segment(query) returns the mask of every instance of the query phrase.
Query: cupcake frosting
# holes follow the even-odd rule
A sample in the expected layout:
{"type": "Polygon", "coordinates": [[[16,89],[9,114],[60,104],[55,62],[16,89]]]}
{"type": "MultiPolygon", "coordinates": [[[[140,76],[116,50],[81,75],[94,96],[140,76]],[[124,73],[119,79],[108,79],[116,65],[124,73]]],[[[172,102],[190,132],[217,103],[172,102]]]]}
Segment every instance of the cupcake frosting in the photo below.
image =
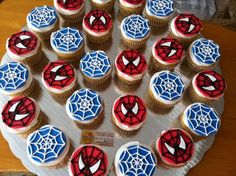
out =
{"type": "Polygon", "coordinates": [[[84,5],[84,0],[54,0],[54,5],[55,7],[61,14],[66,15],[72,15],[78,13],[83,9],[84,9],[85,3],[84,5]]]}
{"type": "Polygon", "coordinates": [[[121,4],[126,7],[133,8],[141,7],[145,2],[145,0],[119,0],[120,4],[121,4]]]}
{"type": "Polygon", "coordinates": [[[102,4],[103,5],[108,3],[112,1],[113,0],[91,0],[94,2],[98,4],[102,4]]]}
{"type": "Polygon", "coordinates": [[[168,17],[172,15],[174,11],[173,4],[173,0],[148,0],[146,6],[146,10],[147,14],[155,17],[164,18],[168,17]]]}
{"type": "Polygon", "coordinates": [[[82,35],[79,30],[75,29],[77,28],[65,27],[67,28],[63,28],[51,34],[51,40],[50,42],[52,47],[56,52],[61,53],[68,54],[72,54],[76,52],[83,46],[84,42],[83,36],[82,35]]]}

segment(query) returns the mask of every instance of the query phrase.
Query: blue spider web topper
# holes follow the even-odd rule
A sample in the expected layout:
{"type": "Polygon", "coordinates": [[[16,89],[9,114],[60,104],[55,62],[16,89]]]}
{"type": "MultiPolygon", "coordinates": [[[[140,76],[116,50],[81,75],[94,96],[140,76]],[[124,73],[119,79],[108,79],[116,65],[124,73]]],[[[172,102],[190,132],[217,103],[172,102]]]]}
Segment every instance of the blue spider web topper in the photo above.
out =
{"type": "Polygon", "coordinates": [[[164,100],[171,101],[177,100],[182,97],[184,90],[184,84],[180,77],[175,73],[174,72],[166,71],[162,71],[153,75],[152,79],[151,77],[151,83],[150,81],[152,92],[153,90],[153,94],[159,97],[164,100]]]}
{"type": "Polygon", "coordinates": [[[197,60],[198,61],[205,64],[213,64],[217,62],[220,58],[220,46],[213,41],[205,38],[201,38],[197,40],[192,44],[192,52],[195,57],[197,60]]]}
{"type": "Polygon", "coordinates": [[[93,119],[96,118],[101,111],[102,109],[102,102],[100,97],[95,91],[87,89],[81,89],[76,91],[75,91],[67,101],[67,102],[66,106],[68,115],[74,120],[83,121],[88,121],[93,119]]]}
{"type": "Polygon", "coordinates": [[[76,28],[72,28],[68,27],[67,28],[63,28],[59,30],[52,34],[51,39],[51,43],[52,47],[56,49],[57,50],[65,52],[70,52],[77,51],[82,44],[83,44],[84,40],[80,32],[76,28]]]}
{"type": "Polygon", "coordinates": [[[24,86],[25,86],[27,81],[29,77],[29,71],[27,67],[20,63],[16,62],[10,62],[6,64],[5,64],[0,67],[0,89],[1,89],[5,91],[13,91],[23,87],[24,86]]]}
{"type": "Polygon", "coordinates": [[[157,16],[163,17],[168,16],[172,14],[174,10],[173,7],[173,0],[149,0],[147,1],[147,5],[146,7],[151,14],[157,16]]]}
{"type": "Polygon", "coordinates": [[[47,6],[38,6],[40,7],[35,7],[27,16],[27,22],[28,22],[33,26],[37,28],[44,28],[52,25],[56,23],[58,19],[56,11],[55,12],[54,8],[47,6]]]}
{"type": "Polygon", "coordinates": [[[220,120],[217,113],[216,112],[213,108],[205,104],[199,103],[194,103],[187,108],[187,111],[185,115],[185,118],[187,118],[187,121],[189,126],[192,131],[200,136],[208,136],[214,134],[216,134],[219,128],[220,124],[220,120]]]}
{"type": "Polygon", "coordinates": [[[88,53],[81,59],[80,64],[80,69],[82,73],[91,78],[101,78],[105,76],[111,69],[111,65],[110,61],[108,57],[104,51],[94,51],[90,53],[88,53]]]}
{"type": "Polygon", "coordinates": [[[65,150],[67,144],[67,140],[65,134],[59,129],[51,125],[45,125],[38,130],[29,135],[27,139],[27,152],[29,157],[33,162],[40,163],[47,163],[49,164],[58,159],[65,150]]]}
{"type": "Polygon", "coordinates": [[[150,28],[149,21],[143,17],[139,15],[131,15],[123,19],[123,20],[121,24],[122,31],[123,31],[125,36],[132,39],[142,39],[146,37],[150,32],[150,28]]]}

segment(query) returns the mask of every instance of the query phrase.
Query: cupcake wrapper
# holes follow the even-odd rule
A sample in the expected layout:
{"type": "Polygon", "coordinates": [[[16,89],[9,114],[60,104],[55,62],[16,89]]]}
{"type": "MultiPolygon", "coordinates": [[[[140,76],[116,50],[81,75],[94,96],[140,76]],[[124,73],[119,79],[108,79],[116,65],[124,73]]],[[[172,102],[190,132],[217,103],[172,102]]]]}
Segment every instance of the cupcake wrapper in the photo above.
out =
{"type": "Polygon", "coordinates": [[[96,80],[95,82],[91,80],[89,81],[86,79],[84,79],[84,82],[85,86],[91,89],[98,91],[104,91],[111,83],[111,77],[112,76],[108,77],[102,80],[103,81],[96,80]]]}
{"type": "Polygon", "coordinates": [[[114,8],[115,0],[113,0],[105,4],[100,4],[93,2],[95,1],[90,0],[91,4],[91,8],[94,10],[97,9],[102,10],[108,12],[112,11],[114,8]]]}
{"type": "Polygon", "coordinates": [[[132,92],[138,89],[141,83],[141,80],[133,82],[129,82],[116,75],[115,82],[117,88],[124,92],[132,92]]]}
{"type": "Polygon", "coordinates": [[[143,8],[144,10],[144,5],[140,6],[141,7],[131,8],[123,6],[120,2],[119,6],[120,12],[122,15],[123,16],[125,17],[130,15],[133,14],[142,14],[143,8]]]}
{"type": "Polygon", "coordinates": [[[81,74],[82,74],[85,81],[89,84],[91,84],[95,86],[99,86],[105,84],[107,81],[108,83],[108,81],[111,77],[112,69],[110,72],[106,74],[103,78],[97,79],[93,79],[89,77],[88,77],[84,74],[81,72],[81,74]]]}
{"type": "Polygon", "coordinates": [[[151,26],[154,27],[161,27],[166,26],[168,25],[170,20],[172,19],[174,15],[172,15],[165,19],[158,18],[147,14],[146,10],[145,9],[144,12],[143,11],[145,17],[149,20],[151,26]]]}
{"type": "Polygon", "coordinates": [[[73,24],[78,23],[82,21],[85,14],[85,9],[82,9],[79,13],[71,15],[63,15],[62,13],[58,12],[60,16],[64,21],[65,19],[65,23],[67,24],[68,27],[69,24],[73,24]]]}
{"type": "Polygon", "coordinates": [[[146,43],[148,39],[148,38],[143,39],[139,41],[137,41],[129,40],[125,38],[122,36],[122,40],[124,45],[129,49],[139,49],[145,47],[146,43]]]}
{"type": "Polygon", "coordinates": [[[152,61],[150,65],[152,65],[152,68],[158,71],[165,70],[174,70],[175,68],[179,63],[172,64],[168,65],[164,65],[159,62],[152,56],[151,57],[151,61],[152,61]]]}
{"type": "Polygon", "coordinates": [[[88,40],[93,43],[96,44],[100,44],[105,42],[110,39],[112,35],[112,31],[114,30],[110,29],[109,33],[105,35],[97,37],[98,36],[94,36],[85,31],[87,39],[88,40]]]}
{"type": "Polygon", "coordinates": [[[65,54],[56,52],[57,55],[59,60],[63,60],[69,62],[75,62],[80,61],[80,60],[84,54],[84,46],[85,48],[84,43],[83,45],[76,53],[70,54],[65,54]]]}
{"type": "Polygon", "coordinates": [[[12,97],[22,96],[26,96],[30,95],[33,90],[35,86],[35,82],[34,77],[33,79],[30,86],[28,86],[30,87],[25,90],[21,92],[15,94],[9,95],[12,97]]]}

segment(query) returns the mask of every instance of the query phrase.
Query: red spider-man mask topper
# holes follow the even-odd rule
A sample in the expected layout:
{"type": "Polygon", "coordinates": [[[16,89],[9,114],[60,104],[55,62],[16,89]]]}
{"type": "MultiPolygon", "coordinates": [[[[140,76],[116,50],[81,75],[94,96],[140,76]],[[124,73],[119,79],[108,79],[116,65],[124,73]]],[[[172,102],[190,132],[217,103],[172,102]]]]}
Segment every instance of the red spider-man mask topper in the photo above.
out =
{"type": "Polygon", "coordinates": [[[108,30],[112,28],[112,21],[111,17],[107,12],[100,10],[92,10],[94,11],[90,11],[84,18],[84,24],[86,28],[95,32],[103,32],[108,30]]]}
{"type": "Polygon", "coordinates": [[[198,34],[201,31],[202,27],[202,26],[199,18],[198,18],[192,14],[180,14],[177,18],[176,16],[175,22],[175,26],[178,31],[184,35],[191,36],[198,34]]]}
{"type": "Polygon", "coordinates": [[[17,97],[7,102],[2,111],[2,121],[9,127],[14,129],[18,129],[26,127],[31,124],[31,123],[34,119],[36,115],[36,105],[34,101],[29,98],[25,97],[17,97]]]}
{"type": "Polygon", "coordinates": [[[23,31],[12,35],[9,39],[8,42],[8,46],[9,50],[15,54],[20,55],[24,55],[29,53],[34,50],[38,46],[39,42],[36,36],[32,33],[28,31],[23,31]]]}
{"type": "Polygon", "coordinates": [[[224,93],[226,88],[226,84],[224,78],[220,75],[214,71],[212,70],[207,70],[202,72],[197,75],[195,83],[194,83],[197,87],[200,92],[205,96],[212,98],[217,98],[223,96],[224,93]]]}
{"type": "Polygon", "coordinates": [[[116,68],[123,73],[130,76],[133,76],[144,73],[147,67],[146,59],[144,57],[139,51],[133,50],[127,50],[122,52],[118,55],[118,56],[115,62],[116,62],[116,68]]]}
{"type": "Polygon", "coordinates": [[[123,0],[130,4],[136,5],[142,3],[146,2],[144,1],[146,0],[123,0]]]}
{"type": "Polygon", "coordinates": [[[139,125],[145,121],[146,117],[146,107],[144,101],[140,98],[136,96],[132,95],[128,95],[118,98],[114,104],[113,109],[113,113],[116,119],[121,123],[129,127],[135,126],[139,125]]]}
{"type": "Polygon", "coordinates": [[[72,157],[70,163],[70,170],[72,174],[72,175],[77,176],[79,175],[84,176],[105,176],[107,173],[108,161],[107,154],[102,150],[96,146],[92,145],[86,145],[88,146],[83,146],[78,148],[72,155],[72,157]]]}
{"type": "Polygon", "coordinates": [[[157,42],[154,46],[154,51],[156,56],[161,59],[161,60],[171,64],[172,63],[176,63],[180,62],[184,54],[184,49],[183,45],[179,43],[176,39],[170,38],[163,38],[157,42]]]}
{"type": "Polygon", "coordinates": [[[43,76],[44,82],[50,87],[57,89],[61,89],[67,87],[72,84],[75,80],[76,79],[74,70],[70,63],[63,61],[57,61],[49,63],[44,69],[43,74],[43,76]]]}
{"type": "Polygon", "coordinates": [[[80,8],[84,3],[84,0],[57,0],[57,4],[62,8],[69,10],[76,10],[80,8]]]}

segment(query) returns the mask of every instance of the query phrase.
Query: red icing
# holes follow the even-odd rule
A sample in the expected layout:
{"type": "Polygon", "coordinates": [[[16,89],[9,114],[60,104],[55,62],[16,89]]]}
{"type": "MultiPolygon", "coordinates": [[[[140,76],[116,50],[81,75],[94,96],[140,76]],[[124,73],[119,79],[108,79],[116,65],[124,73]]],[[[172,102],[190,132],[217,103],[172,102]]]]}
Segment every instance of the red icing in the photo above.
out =
{"type": "Polygon", "coordinates": [[[85,16],[83,21],[86,28],[87,28],[92,31],[97,32],[104,32],[111,29],[113,25],[111,17],[107,12],[100,10],[94,10],[92,11],[91,11],[87,14],[85,16]]]}
{"type": "Polygon", "coordinates": [[[157,57],[158,55],[160,59],[165,62],[171,64],[180,62],[182,60],[184,53],[184,49],[183,45],[179,43],[176,39],[170,38],[162,38],[161,40],[157,41],[157,42],[154,47],[155,49],[155,53],[157,57]]]}
{"type": "Polygon", "coordinates": [[[17,55],[25,55],[29,53],[35,49],[36,49],[37,46],[39,41],[38,40],[36,36],[32,33],[28,31],[21,31],[21,32],[14,34],[9,38],[8,43],[8,47],[10,50],[12,52],[17,55]]]}
{"type": "Polygon", "coordinates": [[[145,0],[123,0],[126,2],[133,5],[137,5],[142,3],[143,5],[145,2],[145,0]]]}
{"type": "Polygon", "coordinates": [[[82,146],[77,149],[76,150],[72,155],[71,159],[69,163],[69,167],[71,172],[73,176],[105,176],[107,172],[108,161],[107,154],[102,150],[96,146],[92,145],[85,145],[87,146],[82,146]]]}
{"type": "Polygon", "coordinates": [[[178,31],[179,32],[184,35],[189,36],[193,36],[197,34],[201,31],[202,27],[200,19],[195,16],[192,14],[181,14],[175,18],[175,27],[178,31]]]}
{"type": "Polygon", "coordinates": [[[199,72],[197,76],[194,83],[198,89],[203,95],[209,98],[218,98],[223,96],[226,88],[226,83],[223,77],[219,74],[212,70],[205,70],[207,71],[199,72]]]}
{"type": "Polygon", "coordinates": [[[133,76],[144,73],[146,71],[147,65],[146,60],[142,54],[139,51],[135,50],[128,50],[121,52],[117,57],[115,63],[116,61],[116,66],[118,70],[127,75],[132,76],[133,76]]]}
{"type": "Polygon", "coordinates": [[[11,128],[16,129],[20,129],[29,126],[34,119],[36,115],[36,105],[34,101],[27,97],[23,97],[19,96],[21,97],[17,97],[7,102],[2,111],[2,120],[4,124],[11,128]]]}
{"type": "Polygon", "coordinates": [[[62,8],[68,10],[78,10],[76,9],[82,8],[80,7],[84,4],[84,0],[57,0],[57,4],[62,8]]]}
{"type": "Polygon", "coordinates": [[[160,156],[165,163],[174,166],[180,166],[186,164],[186,162],[190,160],[191,159],[194,152],[194,145],[193,141],[191,137],[188,133],[183,130],[179,129],[171,129],[161,133],[161,134],[157,141],[156,145],[160,156]]]}
{"type": "Polygon", "coordinates": [[[136,126],[142,123],[146,120],[146,108],[145,104],[143,100],[137,96],[131,95],[128,95],[121,97],[116,100],[113,106],[113,113],[116,119],[121,123],[129,127],[136,126]]]}
{"type": "Polygon", "coordinates": [[[43,78],[45,82],[48,86],[59,90],[68,86],[75,81],[75,73],[73,68],[70,63],[63,61],[56,61],[48,64],[44,69],[43,74],[43,78]]]}

